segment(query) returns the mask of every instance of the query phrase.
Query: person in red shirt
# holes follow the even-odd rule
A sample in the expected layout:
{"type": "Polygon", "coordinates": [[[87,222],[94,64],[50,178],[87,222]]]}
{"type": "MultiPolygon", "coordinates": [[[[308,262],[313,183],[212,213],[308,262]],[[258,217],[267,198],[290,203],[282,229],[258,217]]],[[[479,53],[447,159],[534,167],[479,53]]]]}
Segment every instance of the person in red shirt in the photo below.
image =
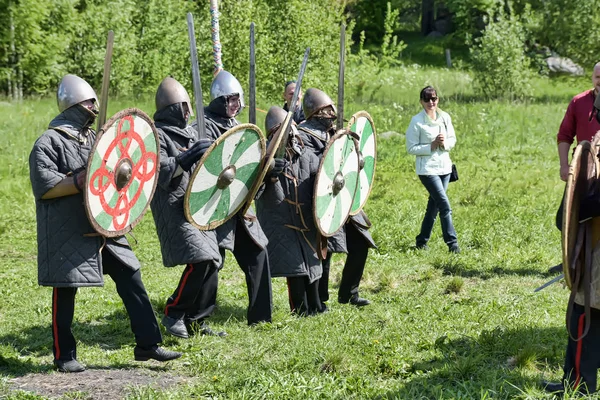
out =
{"type": "Polygon", "coordinates": [[[578,143],[584,140],[591,141],[593,137],[600,128],[600,124],[595,116],[594,105],[595,96],[600,92],[600,62],[594,66],[592,77],[593,88],[577,95],[571,100],[561,124],[557,136],[559,160],[560,160],[560,178],[566,182],[568,177],[569,167],[569,152],[575,137],[578,143]]]}
{"type": "MultiPolygon", "coordinates": [[[[563,393],[566,386],[583,394],[594,393],[597,389],[597,373],[600,356],[600,310],[592,308],[590,316],[590,326],[588,334],[577,342],[569,335],[563,370],[563,379],[559,382],[542,381],[542,385],[546,391],[553,393],[563,393]]],[[[560,162],[560,176],[563,181],[567,181],[569,170],[568,154],[575,137],[578,143],[585,140],[591,141],[596,132],[600,130],[600,118],[595,100],[600,90],[600,62],[594,66],[592,81],[594,88],[577,95],[571,101],[561,124],[557,137],[560,162]]],[[[567,315],[570,332],[582,332],[585,325],[585,307],[579,304],[574,304],[572,313],[567,315]]],[[[562,229],[563,203],[561,203],[556,219],[557,228],[562,229]]],[[[563,269],[561,263],[549,271],[556,272],[563,269]]]]}

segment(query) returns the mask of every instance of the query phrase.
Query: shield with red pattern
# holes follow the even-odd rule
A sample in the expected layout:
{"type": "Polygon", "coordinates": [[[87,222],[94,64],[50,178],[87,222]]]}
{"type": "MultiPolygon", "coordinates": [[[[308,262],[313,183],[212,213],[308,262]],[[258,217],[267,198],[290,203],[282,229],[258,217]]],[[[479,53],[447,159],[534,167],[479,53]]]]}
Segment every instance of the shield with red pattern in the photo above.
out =
{"type": "Polygon", "coordinates": [[[141,110],[133,108],[120,111],[107,121],[99,131],[88,161],[84,194],[86,211],[91,224],[97,232],[106,237],[120,236],[130,231],[141,220],[149,205],[157,184],[159,160],[159,143],[158,134],[152,120],[141,110]]]}

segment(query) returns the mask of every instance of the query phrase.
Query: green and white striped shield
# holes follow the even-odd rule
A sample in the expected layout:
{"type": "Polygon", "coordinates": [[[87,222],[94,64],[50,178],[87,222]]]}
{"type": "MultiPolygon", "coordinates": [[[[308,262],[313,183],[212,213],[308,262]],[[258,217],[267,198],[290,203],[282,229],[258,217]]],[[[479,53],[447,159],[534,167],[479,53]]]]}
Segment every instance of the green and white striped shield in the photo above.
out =
{"type": "Polygon", "coordinates": [[[345,223],[352,207],[354,196],[357,189],[359,173],[359,163],[357,150],[354,139],[347,133],[339,133],[332,137],[324,152],[316,178],[313,211],[317,227],[323,236],[329,237],[336,233],[345,223]]]}
{"type": "Polygon", "coordinates": [[[86,211],[91,224],[97,232],[107,237],[120,236],[130,231],[141,219],[148,207],[157,184],[159,159],[158,144],[158,135],[151,119],[142,110],[131,108],[119,112],[106,122],[98,133],[88,160],[84,194],[86,211]]]}
{"type": "Polygon", "coordinates": [[[375,174],[376,158],[376,133],[374,123],[370,115],[365,111],[359,111],[353,115],[349,121],[348,129],[360,136],[358,149],[359,153],[359,164],[363,164],[359,174],[359,183],[354,198],[350,215],[356,215],[361,211],[365,204],[371,191],[375,174]]]}
{"type": "Polygon", "coordinates": [[[188,221],[201,230],[211,230],[224,223],[239,211],[246,201],[259,173],[261,162],[265,154],[265,139],[259,128],[252,124],[241,124],[229,130],[215,141],[203,156],[192,176],[184,200],[184,212],[188,221]]]}

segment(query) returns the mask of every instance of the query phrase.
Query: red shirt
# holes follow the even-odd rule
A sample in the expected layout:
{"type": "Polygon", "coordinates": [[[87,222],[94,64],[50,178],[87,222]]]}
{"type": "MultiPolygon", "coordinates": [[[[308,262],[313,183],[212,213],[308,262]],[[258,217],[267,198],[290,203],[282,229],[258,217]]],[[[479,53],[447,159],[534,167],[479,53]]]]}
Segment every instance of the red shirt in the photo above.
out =
{"type": "Polygon", "coordinates": [[[571,144],[576,136],[578,143],[584,140],[591,141],[593,137],[600,128],[600,124],[596,119],[593,105],[595,97],[592,90],[588,90],[575,96],[570,103],[560,126],[557,136],[557,142],[566,142],[571,144]]]}

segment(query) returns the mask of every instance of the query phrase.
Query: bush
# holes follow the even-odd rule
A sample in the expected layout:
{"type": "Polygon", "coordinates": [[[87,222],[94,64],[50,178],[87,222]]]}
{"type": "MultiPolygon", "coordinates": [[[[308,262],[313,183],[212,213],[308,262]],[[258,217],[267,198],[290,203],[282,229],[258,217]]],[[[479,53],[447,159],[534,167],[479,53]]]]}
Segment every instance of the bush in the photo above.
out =
{"type": "Polygon", "coordinates": [[[524,31],[520,22],[513,18],[502,18],[495,22],[489,22],[481,38],[475,39],[471,52],[474,73],[474,79],[476,91],[484,96],[489,98],[510,97],[521,97],[527,93],[529,88],[530,67],[530,59],[526,56],[524,43],[525,39],[524,31]]]}
{"type": "MultiPolygon", "coordinates": [[[[0,14],[0,91],[15,92],[14,87],[26,94],[53,92],[65,72],[74,73],[89,81],[98,90],[101,84],[107,32],[112,29],[115,33],[114,51],[111,70],[111,93],[128,96],[154,92],[162,79],[171,74],[191,91],[191,69],[185,12],[193,12],[195,19],[196,41],[204,91],[208,97],[208,88],[213,76],[211,32],[208,2],[192,2],[185,0],[58,0],[51,2],[44,0],[23,0],[7,2],[7,12],[0,14]]],[[[336,89],[338,62],[339,27],[344,17],[343,2],[327,0],[238,0],[220,2],[220,22],[223,64],[247,89],[249,60],[249,27],[252,21],[256,25],[257,93],[259,97],[266,98],[281,94],[285,80],[296,79],[305,48],[311,46],[311,52],[305,78],[306,85],[317,86],[330,93],[336,89]]],[[[392,37],[388,47],[388,54],[393,56],[398,44],[392,37]]]]}

